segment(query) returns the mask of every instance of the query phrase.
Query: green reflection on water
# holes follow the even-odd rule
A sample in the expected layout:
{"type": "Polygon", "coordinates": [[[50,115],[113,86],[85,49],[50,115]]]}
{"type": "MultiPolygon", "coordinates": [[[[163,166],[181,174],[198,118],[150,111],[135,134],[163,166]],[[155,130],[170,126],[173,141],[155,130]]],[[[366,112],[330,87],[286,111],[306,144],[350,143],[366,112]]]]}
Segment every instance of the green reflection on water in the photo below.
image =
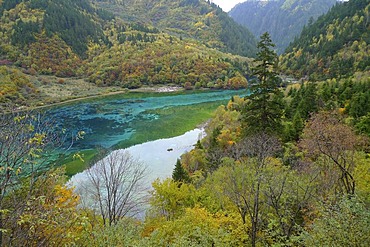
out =
{"type": "Polygon", "coordinates": [[[49,111],[50,116],[57,119],[64,128],[75,132],[82,130],[86,132],[86,137],[75,144],[74,152],[78,151],[84,155],[84,162],[77,160],[72,160],[70,155],[59,160],[58,163],[66,164],[68,175],[72,175],[85,169],[87,162],[93,158],[97,148],[101,146],[106,148],[115,149],[123,148],[153,140],[181,135],[209,119],[217,107],[225,103],[234,95],[245,95],[247,91],[207,91],[207,92],[164,94],[131,94],[117,95],[86,100],[87,101],[76,102],[55,108],[49,111]]]}

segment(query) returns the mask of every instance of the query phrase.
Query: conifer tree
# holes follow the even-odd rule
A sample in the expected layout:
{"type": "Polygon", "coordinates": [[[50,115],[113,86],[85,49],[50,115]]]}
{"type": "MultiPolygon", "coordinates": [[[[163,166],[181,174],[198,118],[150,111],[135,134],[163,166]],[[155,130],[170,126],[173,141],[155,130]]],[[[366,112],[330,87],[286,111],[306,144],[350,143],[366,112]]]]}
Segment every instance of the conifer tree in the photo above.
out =
{"type": "Polygon", "coordinates": [[[181,163],[180,159],[177,159],[177,161],[172,175],[172,179],[177,182],[185,182],[185,183],[190,181],[189,175],[188,174],[183,167],[181,163]]]}
{"type": "Polygon", "coordinates": [[[243,118],[245,126],[245,133],[248,135],[258,132],[264,132],[273,134],[280,133],[282,127],[281,122],[281,118],[283,114],[283,96],[279,88],[280,79],[277,72],[278,59],[277,55],[273,49],[274,46],[268,33],[263,33],[257,47],[259,51],[255,60],[256,67],[252,68],[252,72],[256,79],[256,83],[253,83],[250,88],[251,94],[247,98],[248,100],[245,108],[243,112],[243,118]]]}

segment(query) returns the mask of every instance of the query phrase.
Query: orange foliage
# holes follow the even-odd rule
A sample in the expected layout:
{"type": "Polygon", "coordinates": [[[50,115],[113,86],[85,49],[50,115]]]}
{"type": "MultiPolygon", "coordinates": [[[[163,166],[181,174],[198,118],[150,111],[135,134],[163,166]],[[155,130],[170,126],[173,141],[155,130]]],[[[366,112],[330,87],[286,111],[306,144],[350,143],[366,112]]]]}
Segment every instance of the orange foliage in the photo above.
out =
{"type": "Polygon", "coordinates": [[[49,246],[63,246],[72,244],[77,242],[85,228],[86,222],[85,216],[83,218],[77,209],[77,206],[80,198],[74,194],[73,189],[61,184],[62,180],[58,171],[56,172],[49,172],[45,178],[40,180],[35,187],[37,187],[36,194],[29,199],[28,206],[21,216],[18,222],[19,227],[23,228],[23,231],[27,232],[27,241],[30,246],[37,246],[41,243],[44,243],[49,246]]]}
{"type": "Polygon", "coordinates": [[[56,35],[49,37],[44,33],[37,36],[37,42],[30,44],[29,57],[30,62],[29,62],[28,66],[31,66],[40,73],[45,74],[54,74],[58,76],[64,76],[66,77],[75,76],[79,67],[81,66],[82,62],[80,59],[63,40],[56,35]]]}

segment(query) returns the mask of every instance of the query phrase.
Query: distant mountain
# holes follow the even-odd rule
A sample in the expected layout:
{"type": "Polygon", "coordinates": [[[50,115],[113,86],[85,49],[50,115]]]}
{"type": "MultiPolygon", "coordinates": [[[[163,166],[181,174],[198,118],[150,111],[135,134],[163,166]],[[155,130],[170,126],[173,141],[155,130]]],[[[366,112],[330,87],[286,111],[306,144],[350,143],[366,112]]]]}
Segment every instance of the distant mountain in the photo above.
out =
{"type": "Polygon", "coordinates": [[[218,7],[214,4],[203,0],[93,0],[97,5],[114,13],[126,21],[134,21],[144,23],[155,27],[162,31],[178,37],[195,39],[203,43],[208,47],[218,49],[224,52],[250,57],[255,55],[256,51],[256,40],[252,33],[244,27],[237,23],[218,7]]]}
{"type": "Polygon", "coordinates": [[[370,0],[350,0],[350,1],[335,5],[328,13],[320,17],[317,21],[303,29],[302,33],[288,48],[286,53],[282,57],[282,64],[285,70],[293,74],[298,77],[309,76],[310,79],[315,80],[330,78],[334,78],[347,77],[352,75],[357,71],[370,71],[370,0]]]}
{"type": "Polygon", "coordinates": [[[246,2],[236,5],[228,14],[237,22],[247,27],[254,35],[258,37],[265,32],[269,32],[273,41],[276,45],[278,53],[282,53],[289,43],[293,41],[295,37],[299,35],[304,25],[316,19],[321,15],[327,12],[336,2],[336,0],[247,0],[246,2]]]}

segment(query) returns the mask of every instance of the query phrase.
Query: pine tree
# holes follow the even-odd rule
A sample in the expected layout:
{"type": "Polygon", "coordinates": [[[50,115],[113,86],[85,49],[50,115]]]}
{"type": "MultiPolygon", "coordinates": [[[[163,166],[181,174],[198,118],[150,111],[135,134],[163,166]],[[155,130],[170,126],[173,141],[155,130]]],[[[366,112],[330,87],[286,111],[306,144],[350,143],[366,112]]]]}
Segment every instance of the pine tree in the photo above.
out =
{"type": "Polygon", "coordinates": [[[305,125],[304,126],[304,122],[299,111],[296,111],[295,115],[294,115],[292,124],[294,125],[292,127],[294,131],[294,140],[298,141],[300,135],[305,125]]]}
{"type": "Polygon", "coordinates": [[[177,161],[172,175],[172,179],[177,182],[190,182],[190,178],[188,174],[184,168],[183,167],[181,163],[180,159],[177,159],[177,161]]]}
{"type": "Polygon", "coordinates": [[[264,33],[261,37],[258,47],[259,51],[255,60],[256,67],[252,68],[252,72],[256,78],[256,83],[253,83],[250,88],[251,94],[247,98],[248,100],[245,108],[243,112],[243,118],[245,126],[245,131],[247,135],[259,132],[264,132],[273,134],[280,133],[282,128],[281,119],[284,107],[283,100],[283,94],[279,89],[280,79],[277,72],[278,58],[276,53],[272,49],[274,46],[268,33],[264,33]]]}

